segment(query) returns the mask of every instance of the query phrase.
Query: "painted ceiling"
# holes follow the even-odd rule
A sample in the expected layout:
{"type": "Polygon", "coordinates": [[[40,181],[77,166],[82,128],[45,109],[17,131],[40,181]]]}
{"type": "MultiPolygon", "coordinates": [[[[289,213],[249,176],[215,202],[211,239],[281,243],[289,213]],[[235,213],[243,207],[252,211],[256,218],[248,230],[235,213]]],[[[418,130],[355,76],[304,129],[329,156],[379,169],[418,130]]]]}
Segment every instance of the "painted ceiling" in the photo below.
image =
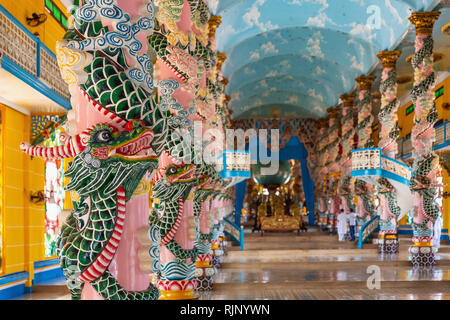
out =
{"type": "MultiPolygon", "coordinates": [[[[340,95],[349,91],[354,87],[356,77],[370,72],[378,61],[376,54],[381,50],[391,50],[397,47],[413,27],[409,24],[408,18],[413,11],[432,10],[436,5],[436,1],[432,0],[208,0],[212,14],[222,16],[222,22],[216,33],[217,49],[228,56],[222,68],[223,75],[230,80],[225,92],[232,97],[228,107],[233,111],[232,118],[267,117],[275,115],[283,117],[292,116],[299,116],[318,118],[326,115],[326,109],[337,104],[340,95]]],[[[441,20],[449,20],[441,16],[441,20]]]]}

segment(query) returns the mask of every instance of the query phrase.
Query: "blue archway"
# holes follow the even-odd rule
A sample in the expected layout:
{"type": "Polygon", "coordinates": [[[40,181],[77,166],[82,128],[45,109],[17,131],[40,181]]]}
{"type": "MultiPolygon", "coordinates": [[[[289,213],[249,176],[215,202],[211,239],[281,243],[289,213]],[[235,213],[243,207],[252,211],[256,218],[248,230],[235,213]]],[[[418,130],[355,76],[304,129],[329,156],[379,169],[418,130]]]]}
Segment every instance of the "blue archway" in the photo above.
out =
{"type": "MultiPolygon", "coordinates": [[[[279,152],[278,159],[281,160],[300,160],[303,189],[305,194],[305,202],[309,213],[308,218],[309,225],[314,225],[314,214],[315,210],[314,205],[314,183],[311,178],[307,163],[308,153],[303,143],[299,141],[298,136],[292,136],[291,138],[279,152]]],[[[247,180],[246,180],[236,185],[235,210],[235,221],[237,225],[240,225],[241,219],[241,212],[246,191],[247,180]]],[[[252,152],[251,156],[253,160],[259,160],[260,148],[265,148],[267,156],[271,156],[270,150],[266,146],[265,144],[261,143],[257,137],[255,137],[251,139],[257,139],[257,152],[252,152]]],[[[249,148],[250,143],[246,143],[246,150],[250,149],[249,148]]]]}

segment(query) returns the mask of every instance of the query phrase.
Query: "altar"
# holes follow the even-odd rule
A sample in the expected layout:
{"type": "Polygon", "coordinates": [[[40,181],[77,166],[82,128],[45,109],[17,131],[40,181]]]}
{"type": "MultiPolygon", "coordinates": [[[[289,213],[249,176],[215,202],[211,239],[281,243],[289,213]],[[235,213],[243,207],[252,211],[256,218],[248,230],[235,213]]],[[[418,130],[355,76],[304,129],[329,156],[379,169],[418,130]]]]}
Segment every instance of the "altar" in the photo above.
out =
{"type": "Polygon", "coordinates": [[[254,214],[255,218],[253,230],[263,233],[267,231],[279,232],[296,231],[306,230],[307,220],[307,211],[304,205],[304,196],[301,184],[301,176],[298,175],[298,163],[294,160],[289,161],[280,161],[279,171],[273,175],[261,175],[259,166],[255,165],[252,171],[253,182],[256,183],[251,186],[247,193],[247,205],[250,209],[249,214],[254,214]]]}

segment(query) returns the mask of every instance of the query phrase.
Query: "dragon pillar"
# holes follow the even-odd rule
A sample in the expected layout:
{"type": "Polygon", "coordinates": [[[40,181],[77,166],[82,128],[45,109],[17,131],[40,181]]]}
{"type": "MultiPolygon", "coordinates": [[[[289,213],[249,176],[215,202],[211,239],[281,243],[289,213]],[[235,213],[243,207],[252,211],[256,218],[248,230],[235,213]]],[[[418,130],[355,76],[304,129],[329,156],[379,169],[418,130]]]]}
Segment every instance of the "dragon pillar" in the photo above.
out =
{"type": "MultiPolygon", "coordinates": [[[[358,115],[358,123],[357,127],[358,141],[358,149],[373,147],[373,142],[371,136],[374,118],[372,114],[371,91],[372,83],[375,79],[375,76],[361,76],[356,78],[356,82],[358,83],[360,88],[359,92],[358,115]]],[[[355,192],[357,196],[358,203],[357,204],[357,231],[362,227],[364,223],[374,216],[375,210],[372,199],[373,193],[372,186],[364,181],[357,178],[355,185],[355,192]]]]}
{"type": "MultiPolygon", "coordinates": [[[[399,135],[399,129],[397,119],[397,111],[399,106],[399,102],[397,98],[397,81],[396,62],[402,51],[382,51],[376,56],[381,60],[383,67],[380,86],[381,100],[381,106],[378,116],[381,127],[379,145],[384,155],[392,159],[396,159],[397,149],[397,139],[399,135]]],[[[398,205],[397,201],[398,195],[396,189],[386,178],[383,177],[378,180],[379,185],[378,190],[378,194],[380,201],[381,211],[380,216],[379,247],[380,253],[398,253],[397,221],[401,213],[401,209],[398,205]]]]}
{"type": "Polygon", "coordinates": [[[435,221],[440,215],[440,210],[435,201],[437,194],[437,172],[440,168],[438,156],[433,151],[433,143],[435,139],[435,132],[434,125],[437,120],[438,116],[434,102],[434,93],[435,73],[433,69],[433,42],[432,35],[433,25],[440,15],[440,12],[414,12],[409,19],[416,29],[415,52],[411,62],[414,69],[414,87],[411,93],[413,103],[415,107],[414,124],[411,135],[413,149],[412,154],[414,160],[413,165],[413,173],[410,183],[410,188],[414,196],[413,241],[414,245],[409,250],[412,256],[411,260],[414,267],[428,267],[433,266],[435,262],[434,255],[435,251],[431,243],[435,221]]]}

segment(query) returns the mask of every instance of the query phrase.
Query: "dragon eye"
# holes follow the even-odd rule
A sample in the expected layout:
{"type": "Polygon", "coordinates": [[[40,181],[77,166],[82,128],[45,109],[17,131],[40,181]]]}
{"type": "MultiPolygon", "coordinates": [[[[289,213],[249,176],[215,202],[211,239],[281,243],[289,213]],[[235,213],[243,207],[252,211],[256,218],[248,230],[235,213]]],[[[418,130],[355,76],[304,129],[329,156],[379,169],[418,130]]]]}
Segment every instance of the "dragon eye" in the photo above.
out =
{"type": "Polygon", "coordinates": [[[95,136],[95,141],[98,142],[103,143],[111,141],[112,137],[111,131],[109,130],[102,130],[98,132],[97,132],[95,136]]]}
{"type": "Polygon", "coordinates": [[[177,171],[176,167],[172,166],[168,168],[167,173],[170,174],[175,174],[177,171]]]}

